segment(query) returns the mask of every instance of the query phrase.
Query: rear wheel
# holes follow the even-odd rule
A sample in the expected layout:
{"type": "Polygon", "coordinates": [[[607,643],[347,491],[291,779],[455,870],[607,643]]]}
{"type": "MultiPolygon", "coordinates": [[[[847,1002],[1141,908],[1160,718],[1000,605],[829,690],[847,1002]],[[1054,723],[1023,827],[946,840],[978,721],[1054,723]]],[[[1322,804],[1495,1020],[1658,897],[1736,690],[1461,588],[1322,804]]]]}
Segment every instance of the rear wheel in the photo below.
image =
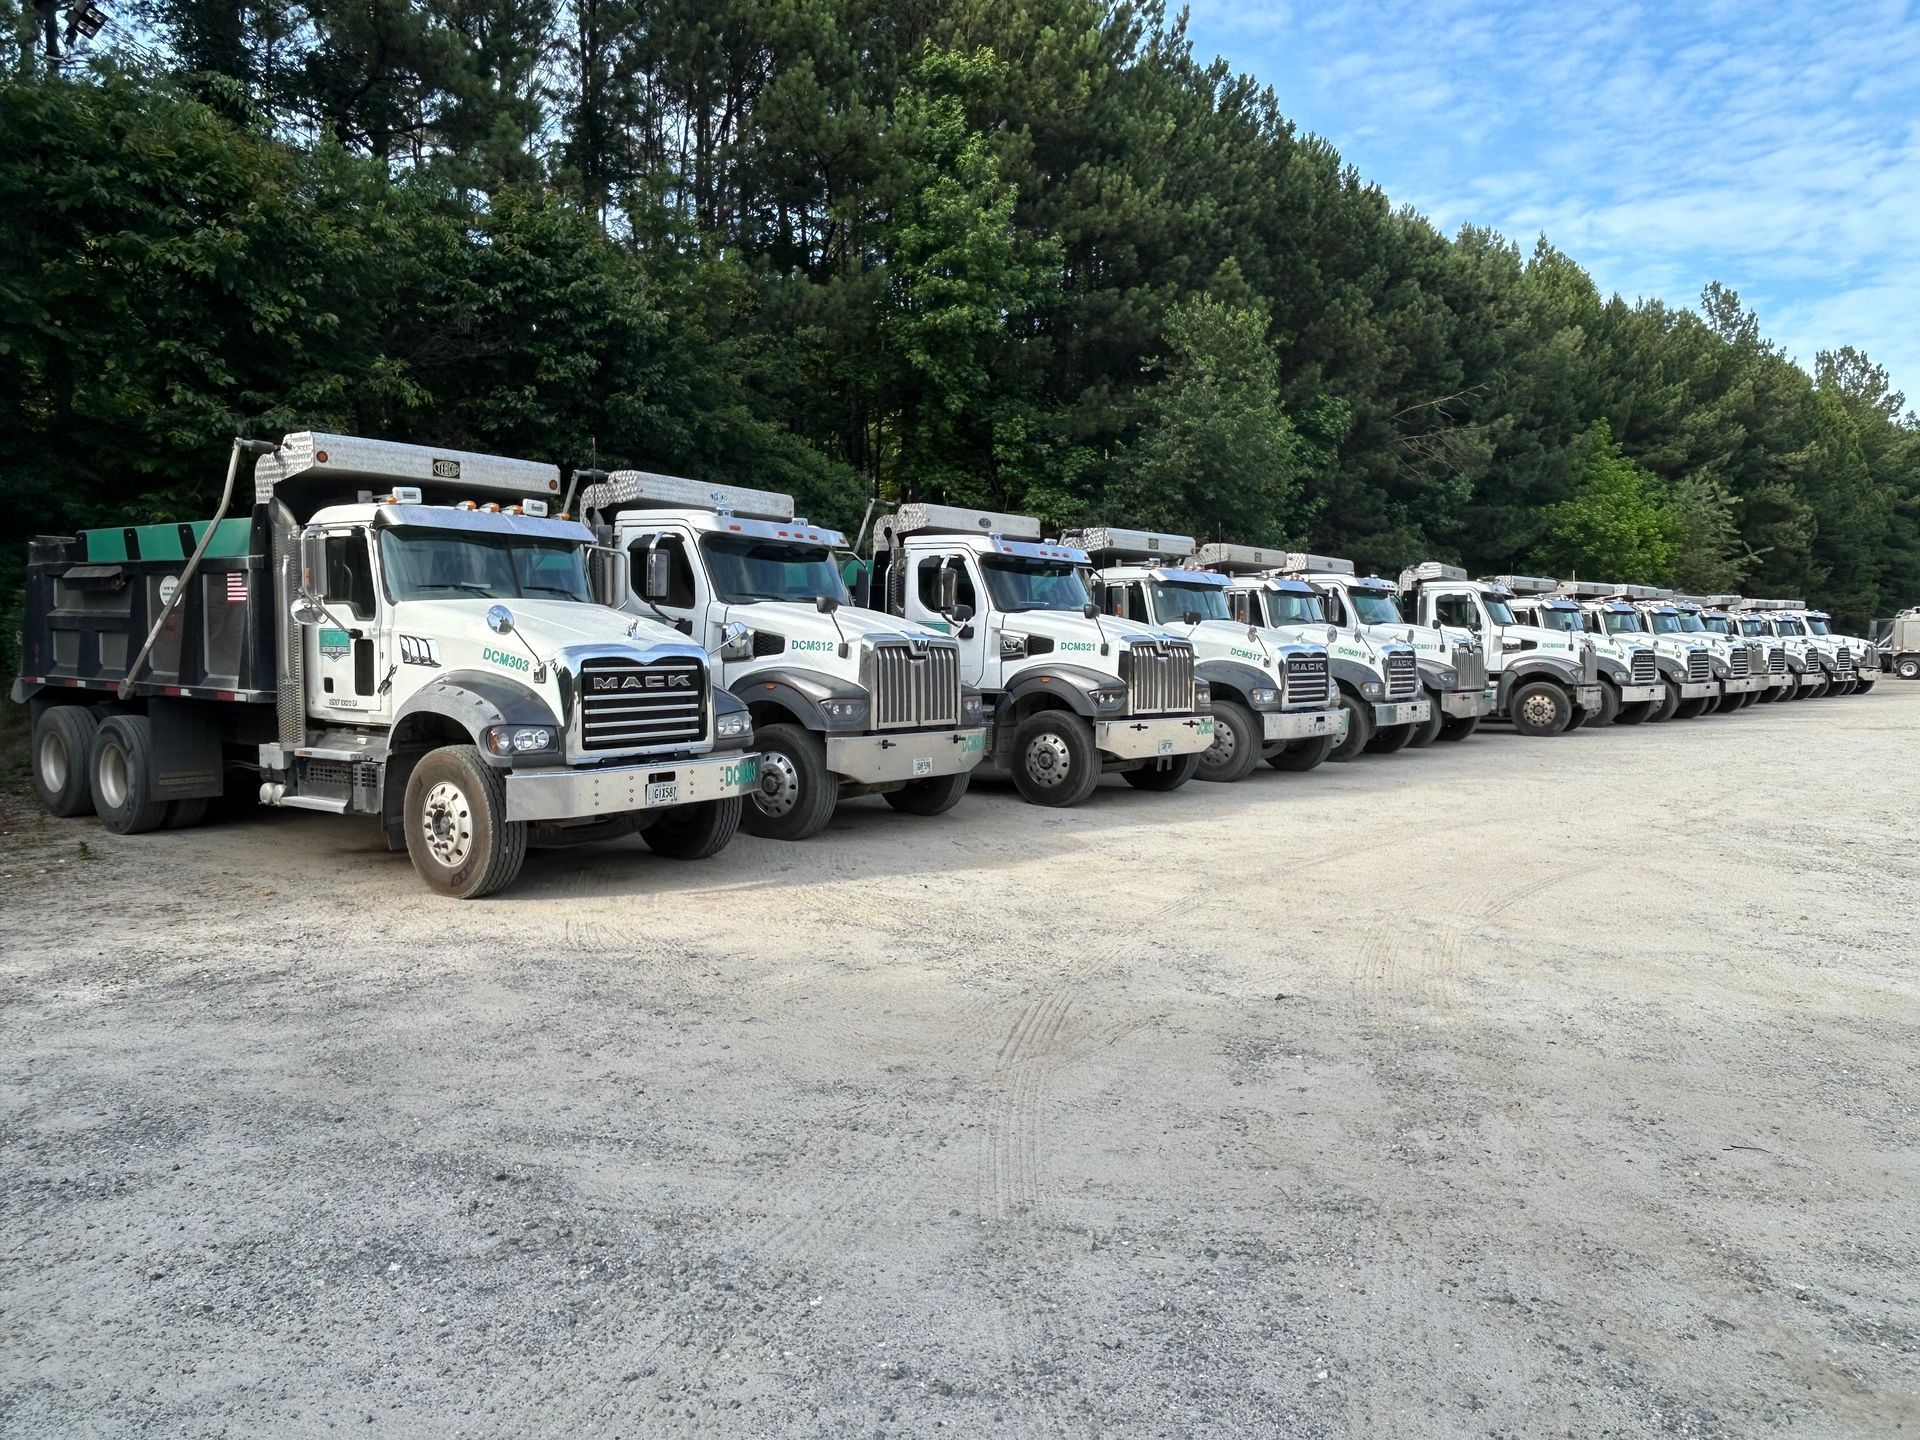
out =
{"type": "Polygon", "coordinates": [[[1332,748],[1329,758],[1337,762],[1349,761],[1367,749],[1373,739],[1375,730],[1371,705],[1346,691],[1339,692],[1338,705],[1346,714],[1348,727],[1345,737],[1332,748]]]}
{"type": "Polygon", "coordinates": [[[89,764],[98,722],[87,708],[75,705],[60,705],[45,709],[32,726],[32,788],[43,806],[55,817],[72,818],[93,812],[89,764]]]}
{"type": "Polygon", "coordinates": [[[1550,680],[1536,680],[1520,684],[1510,699],[1510,719],[1516,730],[1529,736],[1555,736],[1567,730],[1574,710],[1564,689],[1550,680]]]}
{"type": "Polygon", "coordinates": [[[1894,669],[1897,676],[1904,680],[1913,680],[1920,679],[1920,655],[1903,655],[1894,663],[1894,669]]]}
{"type": "Polygon", "coordinates": [[[1449,742],[1456,742],[1466,739],[1475,733],[1482,717],[1476,716],[1449,717],[1444,720],[1440,733],[1440,739],[1449,742]]]}
{"type": "Polygon", "coordinates": [[[1276,770],[1291,772],[1303,772],[1315,768],[1325,761],[1336,743],[1330,735],[1290,742],[1268,758],[1267,763],[1276,770]]]}
{"type": "Polygon", "coordinates": [[[1247,707],[1235,701],[1222,700],[1213,703],[1214,732],[1212,745],[1200,756],[1199,779],[1217,782],[1235,782],[1249,774],[1260,756],[1262,733],[1258,717],[1247,707]]]}
{"type": "Polygon", "coordinates": [[[1410,723],[1379,728],[1366,748],[1368,753],[1387,754],[1398,752],[1409,744],[1417,727],[1410,723]]]}
{"type": "Polygon", "coordinates": [[[504,781],[500,773],[487,764],[476,746],[445,746],[428,753],[415,766],[408,779],[404,802],[404,823],[408,855],[425,883],[437,893],[460,899],[478,898],[501,890],[517,876],[525,860],[529,826],[524,822],[506,822],[504,781]]]}
{"type": "Polygon", "coordinates": [[[838,780],[827,767],[824,741],[815,733],[795,724],[780,723],[754,729],[755,749],[759,750],[759,789],[750,797],[741,822],[750,833],[763,838],[793,841],[816,835],[828,825],[838,799],[838,780]]]}
{"type": "Polygon", "coordinates": [[[1407,744],[1409,748],[1422,749],[1429,746],[1440,737],[1447,718],[1442,708],[1439,693],[1428,689],[1426,696],[1430,704],[1431,712],[1427,721],[1414,725],[1407,744]]]}
{"type": "Polygon", "coordinates": [[[653,852],[667,858],[683,860],[699,860],[709,858],[725,848],[741,826],[744,812],[751,802],[737,795],[716,800],[672,808],[640,832],[642,840],[653,852]]]}
{"type": "Polygon", "coordinates": [[[1150,792],[1167,792],[1180,788],[1200,772],[1203,752],[1151,762],[1143,767],[1125,772],[1123,778],[1131,787],[1150,792]]]}
{"type": "Polygon", "coordinates": [[[144,715],[122,714],[109,717],[95,731],[90,758],[90,783],[92,806],[109,832],[122,835],[144,833],[160,828],[165,821],[169,802],[153,795],[153,766],[150,723],[144,715]]]}
{"type": "Polygon", "coordinates": [[[968,770],[952,775],[910,782],[898,789],[886,792],[883,796],[886,803],[898,813],[926,816],[939,815],[952,809],[966,793],[972,773],[968,770]]]}
{"type": "Polygon", "coordinates": [[[1078,716],[1066,710],[1046,710],[1030,716],[1016,729],[1011,768],[1016,787],[1029,803],[1052,807],[1077,805],[1089,797],[1099,782],[1102,763],[1089,726],[1078,716]]]}

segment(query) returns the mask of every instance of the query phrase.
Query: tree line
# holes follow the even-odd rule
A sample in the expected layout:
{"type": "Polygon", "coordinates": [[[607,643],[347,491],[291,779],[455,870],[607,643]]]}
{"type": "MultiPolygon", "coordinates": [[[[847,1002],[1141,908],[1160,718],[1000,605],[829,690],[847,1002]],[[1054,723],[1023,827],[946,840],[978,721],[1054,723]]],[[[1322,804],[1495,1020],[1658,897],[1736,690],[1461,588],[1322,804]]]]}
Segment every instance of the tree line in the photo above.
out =
{"type": "MultiPolygon", "coordinates": [[[[1732,291],[1710,283],[1692,310],[1607,295],[1544,236],[1528,248],[1480,227],[1445,236],[1286,119],[1273,92],[1194,48],[1159,3],[1051,0],[140,0],[76,57],[48,61],[29,5],[0,0],[17,42],[0,59],[1,488],[33,530],[205,514],[230,435],[318,427],[599,466],[631,465],[791,491],[812,519],[852,529],[871,500],[934,499],[1037,514],[1053,528],[1095,521],[1310,548],[1390,574],[1412,560],[1810,597],[1852,623],[1920,599],[1920,427],[1883,369],[1850,347],[1819,355],[1810,374],[1786,358],[1732,291]]],[[[0,579],[18,602],[16,545],[0,579]]]]}

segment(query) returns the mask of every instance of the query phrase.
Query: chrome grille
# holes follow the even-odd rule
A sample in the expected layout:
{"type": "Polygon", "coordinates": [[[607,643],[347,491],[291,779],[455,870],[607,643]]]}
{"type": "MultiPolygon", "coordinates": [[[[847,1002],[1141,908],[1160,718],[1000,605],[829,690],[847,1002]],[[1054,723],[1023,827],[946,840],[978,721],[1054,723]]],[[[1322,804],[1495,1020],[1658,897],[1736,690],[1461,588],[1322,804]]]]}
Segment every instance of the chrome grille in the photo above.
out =
{"type": "Polygon", "coordinates": [[[707,677],[706,667],[692,657],[678,656],[649,663],[620,657],[591,658],[581,663],[579,682],[582,748],[588,752],[677,747],[706,737],[707,677]]]}
{"type": "Polygon", "coordinates": [[[1190,714],[1196,710],[1193,652],[1191,646],[1181,642],[1132,643],[1120,656],[1122,676],[1128,685],[1130,714],[1190,714]]]}
{"type": "Polygon", "coordinates": [[[1419,681],[1416,656],[1410,652],[1397,651],[1386,654],[1385,661],[1388,694],[1389,700],[1402,701],[1412,699],[1419,691],[1419,681]]]}
{"type": "Polygon", "coordinates": [[[1487,683],[1485,659],[1478,649],[1464,649],[1458,653],[1455,662],[1458,688],[1464,691],[1483,689],[1487,683]]]}
{"type": "Polygon", "coordinates": [[[874,729],[898,729],[957,725],[960,717],[960,687],[956,646],[949,644],[929,644],[918,649],[906,643],[875,644],[867,659],[867,685],[872,698],[874,729]]]}
{"type": "Polygon", "coordinates": [[[1730,669],[1732,677],[1738,679],[1746,678],[1749,673],[1749,657],[1745,646],[1733,648],[1730,658],[1730,669]]]}
{"type": "Polygon", "coordinates": [[[1286,664],[1286,682],[1283,701],[1285,708],[1291,710],[1320,708],[1326,704],[1330,691],[1328,661],[1324,655],[1290,657],[1286,664]]]}
{"type": "Polygon", "coordinates": [[[1630,675],[1632,684],[1644,686],[1655,683],[1657,679],[1657,665],[1655,655],[1650,650],[1635,648],[1631,654],[1630,675]]]}
{"type": "Polygon", "coordinates": [[[1786,650],[1782,647],[1773,647],[1768,653],[1768,670],[1770,674],[1780,675],[1786,673],[1788,668],[1786,650]]]}
{"type": "Polygon", "coordinates": [[[1853,671],[1853,659],[1850,650],[1844,647],[1839,647],[1835,653],[1835,666],[1836,672],[1850,675],[1853,671]]]}
{"type": "Polygon", "coordinates": [[[1748,654],[1748,673],[1752,675],[1765,673],[1767,669],[1767,657],[1764,647],[1754,642],[1748,642],[1745,647],[1748,654]]]}
{"type": "Polygon", "coordinates": [[[1689,653],[1687,673],[1689,683],[1696,683],[1711,680],[1710,659],[1704,651],[1696,650],[1689,653]]]}

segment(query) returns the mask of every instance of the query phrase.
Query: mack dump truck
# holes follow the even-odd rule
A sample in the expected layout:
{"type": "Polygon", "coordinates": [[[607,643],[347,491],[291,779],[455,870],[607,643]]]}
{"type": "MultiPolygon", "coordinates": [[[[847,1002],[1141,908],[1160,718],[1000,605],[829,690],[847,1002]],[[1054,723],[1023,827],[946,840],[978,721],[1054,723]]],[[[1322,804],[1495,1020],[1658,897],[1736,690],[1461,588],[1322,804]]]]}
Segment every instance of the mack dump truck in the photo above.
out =
{"type": "Polygon", "coordinates": [[[1393,584],[1377,577],[1359,577],[1351,560],[1221,542],[1201,547],[1200,563],[1231,576],[1229,592],[1237,614],[1258,615],[1305,639],[1318,624],[1328,627],[1328,646],[1340,663],[1373,668],[1381,687],[1377,701],[1356,669],[1345,670],[1341,692],[1351,720],[1371,699],[1370,738],[1353,743],[1347,754],[1424,747],[1439,739],[1458,741],[1469,737],[1497,703],[1478,640],[1468,631],[1409,624],[1399,610],[1393,584]],[[1414,651],[1415,683],[1410,686],[1402,646],[1414,651]]]}
{"type": "Polygon", "coordinates": [[[232,771],[245,773],[263,805],[372,817],[435,892],[466,899],[497,891],[516,878],[528,846],[640,835],[654,852],[687,859],[713,855],[729,841],[758,778],[747,708],[711,684],[707,653],[668,627],[621,610],[628,575],[620,556],[592,552],[586,527],[545,513],[561,482],[550,464],[304,431],[274,442],[236,440],[214,519],[39,537],[30,547],[22,672],[11,693],[31,706],[33,788],[55,816],[95,813],[113,833],[131,834],[197,823],[232,771]],[[256,456],[251,517],[227,519],[242,456],[256,456]]]}
{"type": "Polygon", "coordinates": [[[1920,680],[1920,606],[1900,610],[1893,618],[1870,621],[1870,640],[1879,657],[1880,668],[1889,669],[1902,680],[1920,680]]]}
{"type": "Polygon", "coordinates": [[[1192,779],[1214,737],[1209,683],[1197,674],[1194,648],[1187,639],[1134,622],[1100,616],[1083,579],[1091,558],[1080,549],[1042,541],[1037,519],[936,504],[909,504],[876,520],[867,580],[888,613],[954,636],[959,646],[962,680],[983,692],[988,728],[986,767],[1010,776],[1028,802],[1050,806],[1076,805],[1091,795],[1103,774],[1118,773],[1136,789],[1170,791],[1192,779]]]}
{"type": "Polygon", "coordinates": [[[961,679],[960,646],[953,638],[890,615],[853,607],[834,560],[846,537],[796,518],[790,495],[621,470],[592,482],[582,493],[582,513],[601,540],[627,554],[638,583],[628,606],[692,636],[720,659],[721,684],[750,707],[761,780],[742,817],[745,828],[763,837],[798,841],[825,829],[839,799],[876,793],[902,814],[935,815],[951,809],[965,793],[972,771],[986,753],[981,693],[961,679]],[[728,626],[738,622],[747,632],[734,644],[725,642],[728,626]]]}
{"type": "Polygon", "coordinates": [[[1718,658],[1701,625],[1691,630],[1681,621],[1679,608],[1670,603],[1670,591],[1614,582],[1566,582],[1562,592],[1582,601],[1590,633],[1609,632],[1621,639],[1652,646],[1665,699],[1647,718],[1655,720],[1691,719],[1719,705],[1729,668],[1725,658],[1718,658]]]}
{"type": "Polygon", "coordinates": [[[1805,608],[1797,616],[1806,626],[1813,643],[1827,648],[1832,658],[1834,682],[1831,693],[1843,694],[1868,693],[1882,676],[1878,650],[1864,638],[1844,635],[1832,630],[1830,615],[1822,610],[1805,608]]]}
{"type": "Polygon", "coordinates": [[[1100,526],[1063,535],[1060,543],[1086,551],[1093,559],[1095,601],[1105,613],[1185,637],[1195,647],[1197,673],[1209,684],[1214,724],[1213,743],[1202,756],[1199,779],[1228,782],[1244,778],[1262,758],[1279,770],[1301,771],[1316,767],[1345,733],[1346,716],[1333,700],[1326,647],[1302,642],[1229,616],[1225,576],[1182,566],[1196,551],[1193,537],[1100,526]]]}
{"type": "MultiPolygon", "coordinates": [[[[1588,717],[1586,724],[1604,727],[1613,723],[1638,724],[1654,716],[1662,707],[1667,694],[1658,671],[1658,659],[1650,637],[1637,634],[1637,626],[1589,627],[1587,614],[1576,600],[1563,593],[1563,582],[1520,576],[1501,577],[1514,595],[1509,607],[1523,624],[1586,637],[1596,656],[1602,704],[1598,713],[1588,717]]],[[[1635,616],[1630,606],[1619,606],[1628,617],[1635,616]]]]}
{"type": "Polygon", "coordinates": [[[1783,651],[1780,655],[1779,675],[1775,676],[1773,651],[1764,637],[1747,634],[1739,619],[1727,607],[1740,601],[1738,595],[1675,595],[1675,602],[1685,612],[1698,618],[1706,633],[1719,638],[1735,650],[1745,648],[1748,685],[1738,690],[1729,688],[1721,703],[1721,709],[1735,709],[1770,700],[1788,683],[1783,651]]]}
{"type": "Polygon", "coordinates": [[[1604,703],[1599,678],[1598,656],[1582,635],[1520,624],[1509,605],[1513,593],[1502,583],[1470,580],[1461,567],[1429,560],[1401,571],[1397,589],[1419,624],[1434,628],[1466,629],[1480,639],[1496,692],[1495,717],[1510,722],[1518,733],[1541,737],[1565,733],[1601,712],[1604,703]]]}
{"type": "Polygon", "coordinates": [[[1785,649],[1788,672],[1797,681],[1791,699],[1819,698],[1828,694],[1842,665],[1851,678],[1851,656],[1840,657],[1816,641],[1802,616],[1804,601],[1796,599],[1748,598],[1739,600],[1732,608],[1732,613],[1757,622],[1766,634],[1785,649]]]}

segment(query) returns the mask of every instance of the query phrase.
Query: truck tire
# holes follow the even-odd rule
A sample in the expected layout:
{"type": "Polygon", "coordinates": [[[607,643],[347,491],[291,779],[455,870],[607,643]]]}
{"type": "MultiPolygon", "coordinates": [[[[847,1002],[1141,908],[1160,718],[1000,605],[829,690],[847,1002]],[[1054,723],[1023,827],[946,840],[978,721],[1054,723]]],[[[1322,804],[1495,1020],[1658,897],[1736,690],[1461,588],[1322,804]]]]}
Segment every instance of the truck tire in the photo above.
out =
{"type": "Polygon", "coordinates": [[[885,792],[883,798],[892,809],[899,813],[923,816],[939,815],[951,810],[967,792],[972,772],[968,770],[952,775],[910,782],[898,789],[885,792]]]}
{"type": "Polygon", "coordinates": [[[408,854],[421,879],[436,893],[458,899],[477,899],[502,889],[516,878],[526,858],[529,825],[505,820],[504,777],[485,762],[479,750],[470,744],[438,747],[421,758],[409,775],[404,800],[404,829],[408,854]]]}
{"type": "Polygon", "coordinates": [[[1615,717],[1615,723],[1621,725],[1638,725],[1646,721],[1656,707],[1655,702],[1643,701],[1623,704],[1619,708],[1615,717]]]}
{"type": "Polygon", "coordinates": [[[1589,715],[1585,723],[1585,729],[1607,729],[1617,721],[1621,707],[1621,702],[1618,687],[1602,679],[1600,683],[1601,703],[1599,711],[1589,715]]]}
{"type": "Polygon", "coordinates": [[[1442,709],[1439,693],[1430,688],[1423,692],[1430,704],[1431,712],[1428,721],[1413,726],[1407,744],[1408,748],[1421,749],[1427,748],[1440,737],[1447,718],[1442,709]]]}
{"type": "Polygon", "coordinates": [[[1517,732],[1535,737],[1560,735],[1568,729],[1573,717],[1573,707],[1567,693],[1560,685],[1548,680],[1535,680],[1520,684],[1511,695],[1509,706],[1510,720],[1517,732]]]}
{"type": "Polygon", "coordinates": [[[1012,777],[1023,798],[1034,804],[1052,807],[1073,806],[1089,798],[1099,781],[1102,763],[1089,725],[1071,710],[1044,710],[1028,717],[1016,730],[1011,761],[1012,777]]]}
{"type": "Polygon", "coordinates": [[[1345,737],[1334,746],[1328,758],[1336,762],[1350,761],[1368,748],[1373,740],[1375,731],[1371,705],[1342,689],[1338,696],[1338,705],[1347,715],[1348,727],[1345,737]]]}
{"type": "Polygon", "coordinates": [[[1863,695],[1870,693],[1877,682],[1873,680],[1856,680],[1854,694],[1863,695]]]}
{"type": "Polygon", "coordinates": [[[170,801],[163,825],[165,829],[187,829],[198,825],[206,818],[211,802],[205,796],[170,801]]]}
{"type": "Polygon", "coordinates": [[[1804,691],[1805,697],[1809,699],[1823,698],[1827,693],[1830,683],[1828,674],[1823,670],[1818,673],[1814,683],[1804,691]]]}
{"type": "Polygon", "coordinates": [[[1856,682],[1851,679],[1844,679],[1834,682],[1829,693],[1835,696],[1842,697],[1850,695],[1854,692],[1856,682]]]}
{"type": "Polygon", "coordinates": [[[32,726],[31,778],[34,793],[48,813],[60,818],[71,818],[93,813],[90,759],[98,721],[85,706],[58,705],[46,708],[32,726]]]}
{"type": "Polygon", "coordinates": [[[1276,770],[1288,772],[1305,772],[1317,767],[1327,759],[1335,744],[1332,736],[1322,736],[1287,743],[1281,750],[1267,758],[1267,763],[1276,770]]]}
{"type": "Polygon", "coordinates": [[[1904,680],[1920,680],[1920,655],[1902,655],[1894,663],[1894,669],[1897,676],[1904,680]]]}
{"type": "Polygon", "coordinates": [[[1667,678],[1664,682],[1666,694],[1664,698],[1649,715],[1649,720],[1656,722],[1664,722],[1674,718],[1681,702],[1679,683],[1667,678]]]}
{"type": "Polygon", "coordinates": [[[1236,782],[1248,775],[1260,757],[1262,744],[1262,726],[1253,711],[1236,701],[1223,700],[1213,703],[1214,739],[1208,750],[1201,753],[1198,774],[1202,780],[1226,783],[1236,782]]]}
{"type": "Polygon", "coordinates": [[[1124,772],[1123,778],[1132,788],[1152,792],[1170,792],[1184,786],[1200,771],[1204,751],[1161,761],[1150,761],[1144,767],[1124,772]]]}
{"type": "Polygon", "coordinates": [[[153,768],[150,723],[144,715],[122,714],[110,717],[95,731],[90,758],[90,789],[93,808],[109,832],[122,835],[146,833],[162,827],[170,802],[153,797],[153,768]]]}
{"type": "Polygon", "coordinates": [[[675,807],[641,830],[641,838],[651,851],[664,857],[680,860],[703,860],[717,854],[727,846],[741,827],[750,801],[737,795],[717,800],[675,807]]]}
{"type": "Polygon", "coordinates": [[[1482,717],[1477,716],[1449,717],[1445,719],[1441,729],[1439,738],[1443,741],[1455,743],[1467,739],[1476,732],[1482,717]]]}
{"type": "Polygon", "coordinates": [[[839,782],[827,766],[825,745],[822,737],[796,724],[782,723],[754,728],[754,748],[761,752],[759,765],[760,787],[749,799],[740,821],[749,833],[763,838],[791,841],[806,839],[827,828],[838,800],[839,782]]]}
{"type": "Polygon", "coordinates": [[[1373,738],[1366,747],[1367,754],[1388,754],[1395,753],[1405,748],[1411,740],[1415,731],[1419,727],[1411,723],[1377,728],[1373,738]]]}
{"type": "Polygon", "coordinates": [[[1682,720],[1690,720],[1704,715],[1710,706],[1718,704],[1717,697],[1697,697],[1697,698],[1682,700],[1675,713],[1675,718],[1682,720]]]}

